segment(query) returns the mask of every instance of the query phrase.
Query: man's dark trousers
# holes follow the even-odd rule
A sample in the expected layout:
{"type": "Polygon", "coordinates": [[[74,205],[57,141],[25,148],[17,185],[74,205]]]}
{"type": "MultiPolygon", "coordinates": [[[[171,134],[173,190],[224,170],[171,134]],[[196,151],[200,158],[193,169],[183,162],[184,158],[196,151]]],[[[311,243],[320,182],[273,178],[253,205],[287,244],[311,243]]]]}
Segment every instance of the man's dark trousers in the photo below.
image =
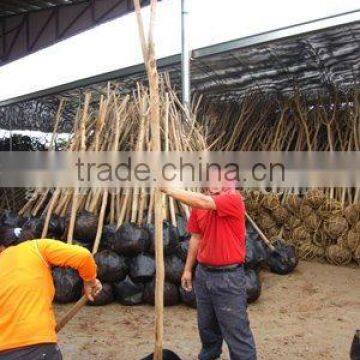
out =
{"type": "Polygon", "coordinates": [[[43,344],[39,344],[33,345],[11,350],[0,352],[0,360],[63,360],[62,355],[60,350],[57,344],[53,343],[45,343],[43,344]]]}
{"type": "Polygon", "coordinates": [[[247,306],[244,270],[242,266],[230,271],[225,271],[217,272],[207,270],[203,265],[198,265],[195,278],[195,289],[197,297],[198,310],[198,326],[202,345],[202,349],[198,358],[201,360],[213,360],[221,356],[223,339],[226,342],[229,348],[231,360],[256,360],[256,351],[253,336],[249,324],[247,313],[247,306]]]}

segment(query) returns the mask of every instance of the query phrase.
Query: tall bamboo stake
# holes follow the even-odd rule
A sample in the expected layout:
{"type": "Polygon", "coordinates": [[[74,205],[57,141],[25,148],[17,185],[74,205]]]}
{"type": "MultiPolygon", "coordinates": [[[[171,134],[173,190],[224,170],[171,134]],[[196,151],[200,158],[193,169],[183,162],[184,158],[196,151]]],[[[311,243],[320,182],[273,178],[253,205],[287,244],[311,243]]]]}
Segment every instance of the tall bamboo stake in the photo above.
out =
{"type": "MultiPolygon", "coordinates": [[[[146,42],[143,23],[141,13],[141,9],[139,0],[134,0],[134,5],[137,17],[139,34],[143,55],[145,65],[149,81],[150,93],[150,115],[151,137],[151,150],[156,151],[160,151],[160,117],[159,94],[159,87],[155,53],[155,48],[153,40],[153,35],[157,0],[151,0],[150,26],[147,44],[146,42]]],[[[156,311],[155,337],[155,343],[154,360],[162,360],[163,340],[163,323],[164,301],[163,297],[164,291],[164,265],[163,242],[163,226],[162,195],[159,189],[155,189],[155,244],[156,266],[155,313],[156,311]]]]}

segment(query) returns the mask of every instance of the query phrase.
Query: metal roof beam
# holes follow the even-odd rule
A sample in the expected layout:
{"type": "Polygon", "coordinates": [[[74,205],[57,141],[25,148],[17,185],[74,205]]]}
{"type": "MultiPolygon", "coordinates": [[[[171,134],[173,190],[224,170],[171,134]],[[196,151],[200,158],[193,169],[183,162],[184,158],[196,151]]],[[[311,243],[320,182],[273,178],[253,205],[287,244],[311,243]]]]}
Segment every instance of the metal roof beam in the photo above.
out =
{"type": "Polygon", "coordinates": [[[19,12],[19,6],[15,5],[15,1],[9,0],[2,0],[2,4],[0,4],[0,18],[12,17],[13,16],[20,15],[24,13],[30,13],[53,9],[55,7],[61,8],[81,4],[90,0],[73,0],[69,1],[59,0],[54,1],[34,0],[30,3],[19,0],[17,0],[18,3],[23,5],[25,7],[19,12]]]}
{"type": "MultiPolygon", "coordinates": [[[[210,43],[209,41],[205,42],[207,38],[197,43],[198,49],[193,50],[192,57],[196,59],[207,61],[207,57],[211,55],[225,53],[235,49],[239,49],[249,47],[255,45],[283,39],[296,37],[298,35],[312,33],[324,29],[332,28],[340,25],[349,24],[360,21],[360,9],[359,9],[329,17],[306,22],[295,25],[260,33],[262,28],[260,27],[257,34],[245,37],[246,31],[241,39],[240,37],[242,32],[237,27],[233,33],[237,36],[227,37],[229,39],[238,37],[239,39],[217,44],[213,46],[201,47],[210,43]]],[[[26,100],[59,92],[70,90],[78,87],[87,86],[93,83],[106,81],[114,79],[123,78],[130,75],[143,73],[143,65],[139,65],[129,66],[129,64],[139,63],[141,60],[134,57],[131,63],[125,61],[123,65],[119,64],[120,70],[113,70],[117,67],[108,67],[108,72],[98,75],[93,72],[87,72],[86,78],[55,86],[51,88],[42,90],[38,88],[32,92],[9,99],[0,102],[0,106],[2,106],[26,100]]],[[[160,59],[158,64],[166,63],[166,59],[179,59],[179,55],[175,55],[167,58],[160,59]]],[[[223,80],[221,76],[217,79],[220,84],[223,80]]],[[[171,65],[180,63],[175,61],[169,63],[171,65]]],[[[211,62],[206,66],[211,69],[211,62]]],[[[163,51],[164,57],[167,52],[163,51]]],[[[222,41],[223,37],[217,41],[222,41]]],[[[173,48],[171,53],[175,53],[173,48]]],[[[283,22],[285,24],[292,22],[283,22]]],[[[22,91],[17,93],[23,94],[22,91]]],[[[267,29],[267,26],[262,29],[267,29]]],[[[64,68],[67,72],[69,70],[64,68]]]]}
{"type": "MultiPolygon", "coordinates": [[[[5,106],[12,105],[23,101],[27,101],[46,96],[83,87],[102,82],[106,82],[112,80],[142,74],[145,72],[144,64],[140,64],[132,66],[126,68],[113,71],[103,74],[76,81],[51,88],[24,95],[0,102],[0,107],[5,106]]],[[[181,57],[180,55],[171,56],[157,60],[157,65],[159,69],[180,63],[181,57]]]]}
{"type": "Polygon", "coordinates": [[[291,37],[307,33],[315,32],[324,29],[360,21],[360,9],[354,11],[312,21],[262,33],[211,46],[195,50],[193,50],[192,57],[194,58],[198,58],[230,51],[233,50],[253,46],[259,44],[291,37]]]}

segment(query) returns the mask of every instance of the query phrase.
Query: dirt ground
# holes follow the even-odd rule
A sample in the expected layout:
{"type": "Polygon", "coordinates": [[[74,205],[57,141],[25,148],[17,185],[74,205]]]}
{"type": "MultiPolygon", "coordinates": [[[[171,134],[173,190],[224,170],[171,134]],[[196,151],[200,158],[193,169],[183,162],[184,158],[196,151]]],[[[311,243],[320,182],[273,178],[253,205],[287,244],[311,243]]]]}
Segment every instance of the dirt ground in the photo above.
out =
{"type": "MultiPolygon", "coordinates": [[[[293,274],[286,276],[281,276],[262,271],[263,291],[259,301],[249,306],[249,315],[258,350],[258,359],[275,360],[291,360],[295,359],[310,360],[324,359],[349,360],[349,350],[355,328],[360,328],[360,269],[353,267],[337,267],[325,264],[302,262],[293,274]]],[[[153,308],[148,306],[126,307],[116,304],[103,307],[87,307],[59,334],[59,342],[66,360],[90,359],[103,360],[138,360],[153,349],[153,333],[154,315],[153,308]]],[[[200,346],[197,330],[195,310],[180,306],[166,308],[165,323],[165,347],[173,350],[184,360],[195,360],[200,346]]],[[[69,309],[69,305],[56,307],[57,318],[69,309]]],[[[222,359],[229,359],[226,348],[222,359]]]]}

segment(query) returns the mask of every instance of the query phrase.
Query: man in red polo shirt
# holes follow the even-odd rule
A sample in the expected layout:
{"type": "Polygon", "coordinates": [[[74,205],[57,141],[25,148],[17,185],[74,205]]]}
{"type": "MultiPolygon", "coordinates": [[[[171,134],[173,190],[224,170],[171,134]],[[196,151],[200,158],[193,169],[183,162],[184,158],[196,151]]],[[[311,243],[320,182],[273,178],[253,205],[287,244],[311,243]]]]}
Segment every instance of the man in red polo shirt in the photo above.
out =
{"type": "Polygon", "coordinates": [[[246,249],[245,242],[246,229],[245,224],[245,206],[241,195],[235,189],[234,183],[222,182],[223,185],[210,186],[205,194],[176,189],[165,188],[161,190],[176,199],[192,207],[191,213],[188,224],[188,231],[192,234],[186,263],[182,279],[182,287],[188,291],[192,291],[192,272],[197,260],[199,264],[196,269],[195,282],[198,310],[198,325],[202,345],[202,349],[198,357],[199,360],[215,360],[221,355],[223,339],[228,344],[231,360],[256,360],[255,344],[248,320],[244,269],[245,253],[246,249]]]}

